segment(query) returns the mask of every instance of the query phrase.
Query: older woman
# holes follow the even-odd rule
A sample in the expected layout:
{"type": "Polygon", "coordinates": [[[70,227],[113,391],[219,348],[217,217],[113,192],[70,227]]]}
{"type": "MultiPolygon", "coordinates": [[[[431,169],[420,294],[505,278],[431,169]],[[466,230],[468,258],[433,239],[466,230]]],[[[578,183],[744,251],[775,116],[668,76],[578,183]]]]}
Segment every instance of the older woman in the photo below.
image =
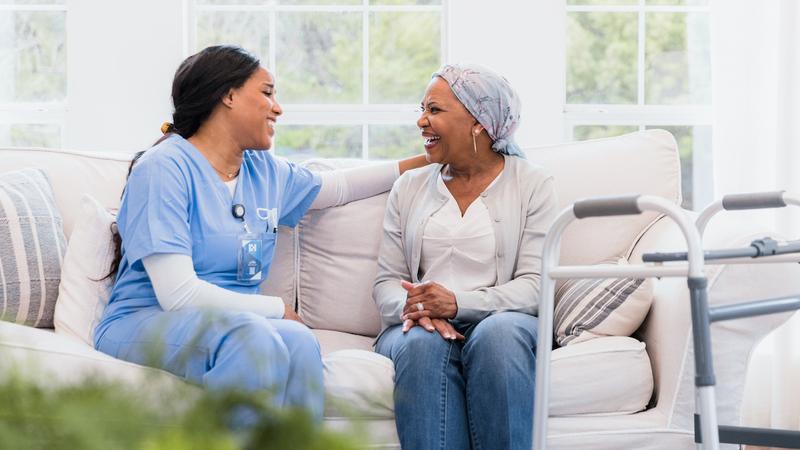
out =
{"type": "Polygon", "coordinates": [[[505,79],[480,66],[447,64],[434,74],[422,101],[422,113],[417,123],[425,140],[426,156],[432,165],[403,174],[396,182],[389,197],[374,297],[382,316],[383,328],[375,350],[392,359],[395,365],[395,422],[403,449],[531,448],[537,318],[542,242],[557,207],[551,176],[527,161],[512,138],[519,119],[519,99],[505,79]]]}

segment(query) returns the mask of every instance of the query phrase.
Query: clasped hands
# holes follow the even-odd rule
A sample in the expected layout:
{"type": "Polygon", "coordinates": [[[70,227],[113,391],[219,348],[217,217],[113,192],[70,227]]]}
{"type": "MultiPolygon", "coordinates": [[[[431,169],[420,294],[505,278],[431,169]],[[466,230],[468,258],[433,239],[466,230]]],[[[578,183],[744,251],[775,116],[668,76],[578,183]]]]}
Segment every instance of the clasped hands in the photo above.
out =
{"type": "Polygon", "coordinates": [[[457,332],[453,326],[447,319],[455,318],[458,309],[454,293],[436,282],[425,282],[416,285],[401,279],[401,285],[407,292],[407,299],[402,314],[403,326],[401,330],[405,333],[415,326],[420,326],[429,332],[437,331],[445,340],[463,340],[464,336],[457,332]]]}

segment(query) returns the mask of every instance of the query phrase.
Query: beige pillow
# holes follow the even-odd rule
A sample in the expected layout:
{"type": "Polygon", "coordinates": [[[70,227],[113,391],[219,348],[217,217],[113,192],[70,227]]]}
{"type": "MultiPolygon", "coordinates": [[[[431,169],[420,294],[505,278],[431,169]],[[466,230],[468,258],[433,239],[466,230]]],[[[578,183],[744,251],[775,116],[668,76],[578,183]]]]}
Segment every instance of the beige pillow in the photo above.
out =
{"type": "Polygon", "coordinates": [[[108,273],[114,254],[111,226],[115,219],[113,215],[89,194],[83,194],[80,204],[82,212],[75,224],[65,254],[58,297],[56,304],[54,321],[56,332],[74,337],[93,347],[93,330],[98,323],[108,302],[114,278],[104,278],[108,273]]]}
{"type": "MultiPolygon", "coordinates": [[[[554,330],[557,343],[561,346],[585,341],[599,336],[630,336],[643,322],[649,310],[653,297],[653,279],[613,278],[602,279],[568,279],[558,286],[555,296],[554,330]]],[[[620,258],[616,264],[601,264],[597,267],[611,267],[621,264],[629,264],[626,258],[620,258]]]]}

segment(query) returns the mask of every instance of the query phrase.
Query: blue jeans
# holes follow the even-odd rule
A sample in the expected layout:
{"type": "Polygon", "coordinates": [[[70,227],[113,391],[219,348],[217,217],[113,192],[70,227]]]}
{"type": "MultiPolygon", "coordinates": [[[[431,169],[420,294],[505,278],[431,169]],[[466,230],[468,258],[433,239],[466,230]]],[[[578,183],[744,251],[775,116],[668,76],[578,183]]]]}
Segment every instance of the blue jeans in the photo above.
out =
{"type": "Polygon", "coordinates": [[[475,324],[453,323],[457,330],[467,338],[462,342],[445,340],[436,332],[429,332],[417,325],[404,335],[400,325],[389,328],[380,336],[375,350],[393,360],[395,367],[395,416],[398,433],[403,449],[531,449],[532,437],[535,376],[535,352],[538,321],[536,317],[516,312],[504,312],[492,315],[475,324]]]}
{"type": "Polygon", "coordinates": [[[166,312],[158,308],[146,308],[115,320],[96,341],[96,349],[117,358],[139,364],[157,367],[210,389],[234,389],[250,391],[270,390],[273,404],[278,407],[290,406],[306,408],[318,422],[322,420],[324,399],[323,372],[319,345],[315,337],[307,327],[294,321],[278,319],[267,319],[250,312],[225,312],[189,309],[166,312]]]}

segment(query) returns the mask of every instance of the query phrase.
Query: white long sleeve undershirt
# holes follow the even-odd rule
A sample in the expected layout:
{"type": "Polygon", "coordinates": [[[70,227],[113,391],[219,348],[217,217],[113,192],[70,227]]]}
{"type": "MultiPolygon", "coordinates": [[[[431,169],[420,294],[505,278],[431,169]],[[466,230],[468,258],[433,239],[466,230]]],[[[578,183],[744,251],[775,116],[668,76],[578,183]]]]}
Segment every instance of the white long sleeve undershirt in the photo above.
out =
{"type": "Polygon", "coordinates": [[[190,256],[181,254],[171,253],[167,254],[156,254],[145,257],[142,261],[152,284],[158,301],[164,311],[173,311],[188,307],[203,308],[217,308],[221,309],[252,312],[268,318],[283,318],[285,310],[284,304],[281,298],[256,294],[244,294],[225,289],[198,278],[194,269],[192,260],[190,256]]]}
{"type": "MultiPolygon", "coordinates": [[[[145,257],[142,262],[154,289],[159,305],[166,311],[172,311],[188,307],[205,308],[214,308],[252,312],[268,318],[284,318],[285,308],[282,298],[257,294],[244,294],[222,288],[198,278],[190,256],[176,253],[169,254],[156,254],[145,257]]],[[[399,165],[395,162],[320,173],[321,181],[320,190],[310,209],[320,209],[340,205],[388,191],[399,175],[399,165]]],[[[235,189],[237,179],[225,183],[232,193],[235,189]]]]}

